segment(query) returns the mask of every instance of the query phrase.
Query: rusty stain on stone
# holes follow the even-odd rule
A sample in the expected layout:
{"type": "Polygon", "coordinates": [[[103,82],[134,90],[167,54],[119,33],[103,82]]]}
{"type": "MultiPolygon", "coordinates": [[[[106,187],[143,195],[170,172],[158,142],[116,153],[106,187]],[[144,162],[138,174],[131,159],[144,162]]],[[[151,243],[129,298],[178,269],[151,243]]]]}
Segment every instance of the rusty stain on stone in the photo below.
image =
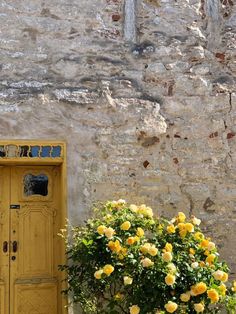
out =
{"type": "Polygon", "coordinates": [[[146,132],[142,131],[139,132],[138,141],[140,141],[142,139],[146,136],[146,132]]]}
{"type": "Polygon", "coordinates": [[[205,210],[209,210],[207,209],[211,207],[216,204],[209,198],[211,197],[208,197],[203,205],[203,207],[205,210]]]}
{"type": "Polygon", "coordinates": [[[219,59],[220,63],[221,62],[225,61],[225,53],[219,53],[219,52],[215,54],[216,58],[219,59]]]}
{"type": "Polygon", "coordinates": [[[175,135],[174,133],[174,138],[181,138],[181,136],[180,135],[176,133],[175,135]]]}
{"type": "Polygon", "coordinates": [[[149,164],[150,164],[148,160],[145,160],[143,163],[144,168],[147,168],[149,164]]]}
{"type": "Polygon", "coordinates": [[[227,134],[227,139],[229,139],[233,138],[236,134],[234,132],[230,132],[228,133],[227,134]]]}
{"type": "Polygon", "coordinates": [[[209,138],[213,138],[218,137],[218,132],[217,131],[212,133],[209,135],[209,138]]]}
{"type": "Polygon", "coordinates": [[[120,20],[121,17],[120,14],[116,13],[117,14],[113,14],[112,17],[112,21],[116,22],[120,20]]]}
{"type": "Polygon", "coordinates": [[[178,158],[176,157],[174,157],[173,160],[175,164],[178,164],[179,162],[178,158]]]}

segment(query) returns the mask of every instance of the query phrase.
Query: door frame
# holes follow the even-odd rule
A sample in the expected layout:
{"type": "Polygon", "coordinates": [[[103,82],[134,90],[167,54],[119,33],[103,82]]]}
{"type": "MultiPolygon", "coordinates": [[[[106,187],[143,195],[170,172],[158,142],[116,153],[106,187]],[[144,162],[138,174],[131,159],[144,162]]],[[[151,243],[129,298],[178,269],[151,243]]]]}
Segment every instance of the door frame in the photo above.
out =
{"type": "MultiPolygon", "coordinates": [[[[51,166],[55,165],[59,167],[60,171],[60,183],[62,199],[60,208],[61,214],[61,220],[65,222],[68,216],[67,207],[67,159],[66,142],[62,140],[55,140],[34,139],[30,140],[26,139],[7,139],[1,140],[0,138],[0,146],[8,147],[9,145],[18,146],[16,147],[25,146],[60,146],[61,150],[60,157],[39,157],[21,156],[9,157],[8,156],[0,157],[0,166],[28,166],[32,165],[37,166],[51,166]]],[[[68,314],[67,306],[68,302],[67,298],[62,296],[62,314],[68,314]]],[[[62,290],[66,289],[67,285],[62,274],[61,278],[62,282],[62,290]]],[[[62,256],[62,261],[65,265],[66,261],[66,255],[62,256]]],[[[65,245],[66,244],[62,243],[62,253],[65,252],[65,245]]]]}

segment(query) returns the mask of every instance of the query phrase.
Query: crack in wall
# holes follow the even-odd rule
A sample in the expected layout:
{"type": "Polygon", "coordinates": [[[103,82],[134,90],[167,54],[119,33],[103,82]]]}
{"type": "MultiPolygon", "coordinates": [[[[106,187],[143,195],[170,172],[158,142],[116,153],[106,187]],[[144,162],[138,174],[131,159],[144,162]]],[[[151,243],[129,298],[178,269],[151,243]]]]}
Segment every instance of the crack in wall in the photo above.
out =
{"type": "Polygon", "coordinates": [[[231,113],[232,109],[232,92],[229,92],[229,104],[230,108],[228,113],[231,113]]]}
{"type": "Polygon", "coordinates": [[[190,218],[193,214],[194,206],[194,202],[192,198],[192,195],[185,191],[185,184],[181,184],[180,187],[180,189],[183,195],[185,195],[189,202],[189,212],[190,218]]]}

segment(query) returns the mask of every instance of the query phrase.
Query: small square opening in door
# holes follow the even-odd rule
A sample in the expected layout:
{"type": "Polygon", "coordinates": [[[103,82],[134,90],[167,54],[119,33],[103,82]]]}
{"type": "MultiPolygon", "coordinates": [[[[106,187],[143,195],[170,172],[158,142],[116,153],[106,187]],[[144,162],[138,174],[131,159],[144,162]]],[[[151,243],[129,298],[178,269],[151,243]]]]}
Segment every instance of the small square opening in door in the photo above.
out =
{"type": "Polygon", "coordinates": [[[37,195],[46,196],[48,195],[48,179],[47,175],[43,174],[36,175],[30,174],[28,174],[24,176],[24,195],[27,196],[37,195]]]}

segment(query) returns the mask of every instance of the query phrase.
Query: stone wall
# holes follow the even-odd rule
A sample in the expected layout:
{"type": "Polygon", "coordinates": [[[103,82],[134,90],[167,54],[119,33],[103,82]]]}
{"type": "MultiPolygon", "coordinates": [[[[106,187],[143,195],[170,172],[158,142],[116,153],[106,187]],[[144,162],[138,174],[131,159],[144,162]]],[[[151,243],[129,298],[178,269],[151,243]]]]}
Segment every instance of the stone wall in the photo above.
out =
{"type": "Polygon", "coordinates": [[[236,198],[236,6],[231,0],[154,0],[97,0],[2,0],[0,6],[0,51],[1,55],[0,68],[1,72],[0,93],[0,133],[2,139],[19,138],[38,138],[65,139],[68,144],[69,217],[75,221],[80,222],[89,216],[91,204],[98,200],[124,198],[128,201],[149,204],[160,214],[171,216],[181,209],[188,214],[195,214],[202,219],[207,234],[213,235],[224,257],[231,265],[233,275],[236,271],[235,252],[236,198]]]}

